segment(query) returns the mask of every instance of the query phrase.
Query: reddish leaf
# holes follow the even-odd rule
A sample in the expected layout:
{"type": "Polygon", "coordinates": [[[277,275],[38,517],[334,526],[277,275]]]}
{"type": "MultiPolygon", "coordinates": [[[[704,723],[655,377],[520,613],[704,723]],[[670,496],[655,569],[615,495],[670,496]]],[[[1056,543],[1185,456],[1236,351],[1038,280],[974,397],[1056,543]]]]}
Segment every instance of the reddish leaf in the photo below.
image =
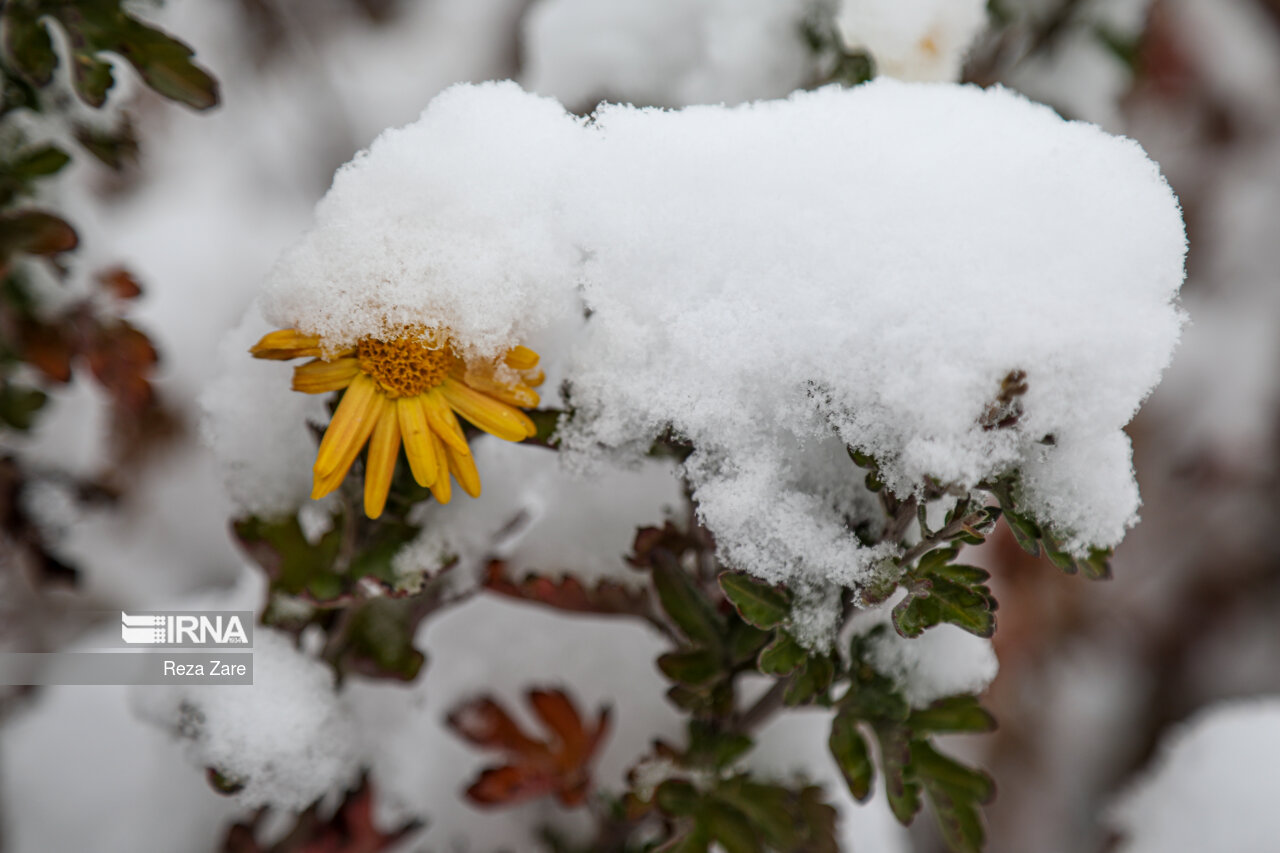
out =
{"type": "Polygon", "coordinates": [[[548,769],[523,764],[519,765],[506,765],[483,770],[475,782],[467,788],[466,794],[474,803],[485,806],[517,803],[554,793],[559,785],[556,775],[548,769]]]}
{"type": "Polygon", "coordinates": [[[506,764],[485,769],[467,790],[467,795],[475,804],[487,806],[510,804],[552,794],[566,807],[583,804],[591,788],[590,766],[609,726],[610,711],[602,708],[595,725],[588,729],[576,707],[566,694],[559,690],[531,690],[526,699],[552,737],[547,740],[539,740],[525,734],[500,705],[491,698],[482,697],[458,708],[447,717],[448,724],[462,737],[474,744],[503,752],[506,764]]]}
{"type": "Polygon", "coordinates": [[[0,214],[0,260],[6,260],[12,254],[18,252],[36,255],[52,255],[74,249],[78,243],[78,237],[72,226],[58,216],[38,210],[27,210],[0,214]]]}
{"type": "Polygon", "coordinates": [[[539,750],[546,750],[545,745],[524,735],[517,724],[496,701],[487,697],[481,697],[454,710],[447,718],[447,723],[456,733],[477,746],[502,750],[516,754],[524,754],[539,750]]]}
{"type": "Polygon", "coordinates": [[[123,409],[140,413],[152,400],[152,391],[148,378],[158,359],[157,353],[146,335],[127,322],[122,320],[109,325],[100,324],[91,329],[84,354],[92,373],[123,409]]]}
{"type": "Polygon", "coordinates": [[[142,291],[141,285],[129,271],[121,267],[115,267],[100,272],[96,277],[97,283],[107,292],[120,299],[134,299],[141,295],[142,291]]]}
{"type": "Polygon", "coordinates": [[[60,327],[32,321],[23,325],[21,331],[21,358],[40,372],[49,381],[63,384],[71,380],[72,370],[73,344],[60,327]]]}
{"type": "Polygon", "coordinates": [[[647,611],[649,601],[644,591],[606,580],[600,580],[588,589],[575,577],[569,574],[558,580],[530,573],[519,583],[508,578],[506,565],[500,561],[492,561],[487,567],[484,586],[493,592],[513,598],[537,603],[563,611],[584,613],[644,615],[647,611]]]}

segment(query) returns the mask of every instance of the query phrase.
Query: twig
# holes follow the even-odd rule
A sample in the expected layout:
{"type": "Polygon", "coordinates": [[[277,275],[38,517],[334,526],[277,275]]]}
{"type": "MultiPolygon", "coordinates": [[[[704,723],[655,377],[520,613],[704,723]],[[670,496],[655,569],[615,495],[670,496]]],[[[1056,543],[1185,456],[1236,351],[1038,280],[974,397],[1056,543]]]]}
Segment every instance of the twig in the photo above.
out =
{"type": "Polygon", "coordinates": [[[906,566],[924,554],[975,524],[983,520],[986,516],[985,508],[958,519],[954,520],[938,531],[933,536],[922,540],[902,554],[898,559],[900,565],[906,566]]]}
{"type": "Polygon", "coordinates": [[[789,680],[785,678],[778,680],[749,708],[739,717],[736,727],[737,731],[746,734],[751,732],[758,728],[766,722],[783,707],[783,699],[789,680]]]}

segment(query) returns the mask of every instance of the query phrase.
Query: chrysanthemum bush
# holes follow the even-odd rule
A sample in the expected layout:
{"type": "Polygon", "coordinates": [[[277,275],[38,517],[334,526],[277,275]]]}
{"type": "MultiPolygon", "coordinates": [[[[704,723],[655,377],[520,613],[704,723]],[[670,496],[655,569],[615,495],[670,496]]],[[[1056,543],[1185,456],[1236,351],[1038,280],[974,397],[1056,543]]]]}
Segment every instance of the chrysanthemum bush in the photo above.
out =
{"type": "MultiPolygon", "coordinates": [[[[456,780],[471,804],[501,811],[541,797],[589,811],[589,822],[548,820],[541,837],[554,849],[837,850],[835,791],[751,770],[754,739],[763,726],[808,705],[826,710],[828,756],[856,800],[879,796],[905,825],[927,805],[952,850],[980,850],[992,779],[941,748],[937,736],[994,727],[976,695],[993,676],[997,602],[964,551],[1006,524],[1025,548],[1090,579],[1107,577],[1109,552],[1136,518],[1138,498],[1123,427],[1158,380],[1179,334],[1184,235],[1177,200],[1139,147],[1000,90],[882,81],[743,106],[662,111],[603,105],[585,119],[511,84],[454,87],[436,99],[416,124],[388,132],[338,173],[310,231],[282,256],[258,303],[224,349],[225,373],[207,393],[208,429],[241,507],[235,534],[270,578],[265,624],[296,635],[346,684],[352,678],[416,679],[453,651],[421,640],[431,623],[475,596],[499,595],[558,611],[640,623],[666,646],[656,660],[615,648],[568,650],[622,671],[658,669],[683,728],[630,755],[623,779],[592,774],[620,708],[593,710],[574,698],[594,685],[528,683],[522,709],[476,682],[471,698],[437,709],[456,738],[493,759],[477,777],[456,780]]],[[[212,767],[218,784],[233,793],[253,784],[253,760],[212,767]]]]}
{"type": "MultiPolygon", "coordinates": [[[[1063,570],[1098,580],[1140,506],[1124,427],[1159,379],[1184,321],[1176,303],[1186,245],[1177,201],[1141,148],[998,88],[865,80],[879,74],[916,80],[953,81],[989,4],[974,2],[651,3],[638,27],[633,3],[542,0],[521,20],[525,83],[454,87],[339,170],[309,229],[286,251],[220,355],[220,377],[204,392],[205,427],[237,507],[230,526],[253,570],[238,587],[198,602],[259,610],[254,688],[145,688],[130,693],[134,714],[175,736],[227,805],[226,850],[384,849],[407,840],[426,849],[781,851],[900,848],[880,817],[906,824],[928,810],[951,850],[980,850],[994,782],[944,738],[996,726],[979,697],[996,672],[997,603],[970,549],[1001,528],[1063,570]],[[777,101],[663,110],[593,103],[596,95],[647,103],[777,101]]],[[[5,330],[23,345],[6,364],[0,418],[17,429],[44,400],[21,383],[64,381],[75,357],[145,417],[153,352],[135,329],[90,299],[59,313],[26,297],[44,256],[58,275],[75,234],[55,216],[5,213],[5,330]]],[[[93,3],[89,35],[69,3],[5,3],[6,89],[34,110],[51,73],[45,35],[55,21],[73,37],[75,93],[96,106],[115,82],[97,52],[119,47],[161,93],[203,108],[217,92],[185,48],[107,2],[93,3]]],[[[66,165],[59,148],[35,147],[6,166],[15,205],[38,178],[66,165]]],[[[82,145],[107,160],[131,141],[85,134],[82,145]]],[[[34,526],[18,512],[6,529],[46,557],[34,526]]],[[[137,292],[130,276],[115,270],[99,279],[119,296],[137,292]]],[[[1002,55],[1020,43],[1010,27],[990,51],[1002,55]]],[[[1023,3],[998,3],[1000,17],[1020,21],[1023,3]]],[[[6,465],[6,488],[16,492],[25,475],[6,465]]]]}

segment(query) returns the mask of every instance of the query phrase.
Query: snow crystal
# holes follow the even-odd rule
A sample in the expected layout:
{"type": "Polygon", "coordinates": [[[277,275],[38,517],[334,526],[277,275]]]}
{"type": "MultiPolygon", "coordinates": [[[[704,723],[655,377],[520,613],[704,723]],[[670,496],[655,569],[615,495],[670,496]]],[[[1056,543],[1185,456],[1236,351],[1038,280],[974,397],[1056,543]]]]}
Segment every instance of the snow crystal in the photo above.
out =
{"type": "Polygon", "coordinates": [[[1125,839],[1117,849],[1123,853],[1197,853],[1208,850],[1228,850],[1234,853],[1264,853],[1274,850],[1280,831],[1280,812],[1274,807],[1276,767],[1280,760],[1280,698],[1219,704],[1199,714],[1166,737],[1153,767],[1121,796],[1110,812],[1110,823],[1125,839]]]}
{"type": "MultiPolygon", "coordinates": [[[[447,328],[470,354],[491,354],[515,342],[536,339],[569,388],[574,415],[563,429],[563,457],[572,468],[637,457],[661,434],[675,434],[697,448],[683,468],[726,562],[762,577],[813,589],[857,582],[883,554],[860,546],[849,527],[877,511],[844,453],[846,445],[876,456],[891,490],[909,494],[928,477],[969,487],[986,478],[1022,469],[1030,506],[1078,550],[1117,544],[1139,504],[1123,428],[1162,374],[1182,325],[1175,298],[1183,277],[1184,233],[1176,198],[1138,144],[1071,122],[1007,90],[880,81],[850,90],[831,88],[741,107],[695,107],[676,112],[607,105],[586,121],[509,83],[456,87],[435,100],[416,124],[386,133],[339,173],[313,228],[279,263],[263,297],[268,320],[323,335],[336,347],[404,322],[447,328]],[[1013,425],[982,428],[1004,378],[1020,369],[1028,387],[1013,425]]],[[[289,447],[264,442],[253,465],[242,453],[240,475],[265,485],[278,481],[289,447]]],[[[273,400],[291,396],[282,378],[273,400]]]]}
{"type": "Polygon", "coordinates": [[[525,59],[524,82],[532,91],[556,97],[571,108],[590,108],[603,99],[646,105],[677,106],[699,103],[734,103],[786,95],[814,76],[814,54],[803,38],[803,23],[815,4],[810,0],[543,0],[534,4],[524,19],[523,42],[525,59]]]}
{"type": "Polygon", "coordinates": [[[358,767],[354,727],[350,713],[335,691],[333,674],[328,665],[299,653],[287,636],[261,626],[254,631],[254,684],[250,686],[169,686],[137,689],[133,697],[140,715],[188,740],[188,755],[198,766],[215,768],[227,778],[245,785],[235,797],[244,806],[271,805],[300,810],[324,795],[343,790],[354,782],[358,767]]]}
{"type": "Polygon", "coordinates": [[[836,22],[843,42],[849,50],[864,50],[872,55],[878,73],[904,80],[929,81],[954,81],[959,79],[963,60],[970,45],[986,26],[986,0],[851,0],[841,0],[836,22]]]}

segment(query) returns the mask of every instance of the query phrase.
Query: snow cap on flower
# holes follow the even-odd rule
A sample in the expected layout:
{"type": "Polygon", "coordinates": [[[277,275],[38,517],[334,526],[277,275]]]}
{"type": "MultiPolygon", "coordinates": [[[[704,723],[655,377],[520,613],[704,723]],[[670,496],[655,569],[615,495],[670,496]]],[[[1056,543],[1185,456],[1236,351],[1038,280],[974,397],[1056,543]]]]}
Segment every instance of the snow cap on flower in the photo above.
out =
{"type": "MultiPolygon", "coordinates": [[[[852,528],[879,511],[845,448],[873,455],[889,488],[906,495],[929,478],[964,488],[1013,471],[1022,476],[1024,505],[1074,552],[1116,544],[1136,518],[1138,498],[1123,427],[1158,380],[1179,335],[1185,237],[1177,200],[1138,144],[1062,118],[1007,90],[879,80],[850,90],[831,87],[774,102],[668,111],[607,105],[587,123],[511,84],[454,87],[436,100],[416,124],[387,134],[340,172],[310,231],[281,261],[263,298],[270,321],[348,346],[402,323],[445,329],[471,364],[522,343],[543,354],[549,390],[568,386],[574,414],[562,427],[561,458],[575,468],[639,458],[660,435],[676,435],[696,448],[683,470],[726,562],[763,578],[822,588],[859,582],[884,554],[861,545],[852,528]]],[[[271,477],[279,450],[264,446],[257,466],[238,453],[238,476],[271,477]]]]}

